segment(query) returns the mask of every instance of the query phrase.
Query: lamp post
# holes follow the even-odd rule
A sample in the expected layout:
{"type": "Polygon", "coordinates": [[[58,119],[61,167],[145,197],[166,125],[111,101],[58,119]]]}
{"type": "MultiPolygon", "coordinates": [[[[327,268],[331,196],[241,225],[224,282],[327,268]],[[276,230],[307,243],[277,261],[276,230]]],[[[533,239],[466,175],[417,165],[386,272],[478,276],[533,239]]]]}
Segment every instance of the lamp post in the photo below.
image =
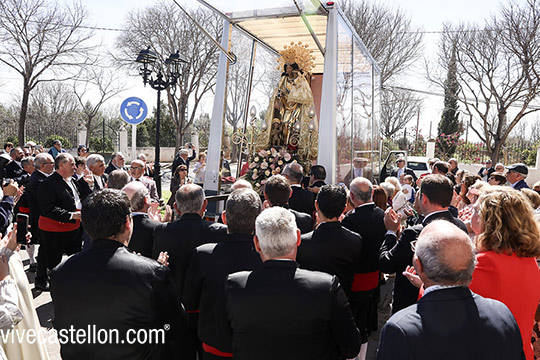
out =
{"type": "Polygon", "coordinates": [[[159,198],[161,196],[160,151],[160,109],[161,91],[166,89],[172,86],[174,93],[180,74],[180,63],[187,63],[186,58],[178,52],[172,54],[165,60],[166,72],[164,75],[161,62],[157,63],[158,57],[149,47],[145,50],[141,50],[136,60],[141,66],[138,73],[142,76],[144,85],[149,84],[152,89],[157,90],[157,104],[156,127],[155,157],[154,170],[154,180],[156,184],[156,188],[159,198]],[[156,74],[154,79],[152,74],[154,71],[156,74]]]}

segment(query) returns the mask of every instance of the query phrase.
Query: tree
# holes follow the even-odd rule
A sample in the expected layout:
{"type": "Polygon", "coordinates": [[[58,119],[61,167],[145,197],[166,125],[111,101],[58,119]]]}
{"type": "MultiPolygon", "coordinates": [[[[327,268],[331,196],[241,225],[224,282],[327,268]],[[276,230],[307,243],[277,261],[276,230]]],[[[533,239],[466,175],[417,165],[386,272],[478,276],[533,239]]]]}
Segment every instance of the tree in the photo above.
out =
{"type": "MultiPolygon", "coordinates": [[[[161,63],[172,53],[178,51],[186,57],[189,63],[183,67],[176,91],[172,88],[166,89],[167,99],[167,106],[176,129],[176,147],[182,145],[184,135],[188,127],[193,123],[201,100],[214,86],[217,73],[218,49],[192,22],[182,14],[174,3],[159,3],[142,11],[132,12],[128,15],[124,32],[120,35],[117,41],[118,47],[122,54],[129,54],[128,59],[117,55],[118,59],[123,61],[125,65],[133,69],[134,65],[133,59],[144,46],[151,46],[158,56],[161,63]],[[191,106],[188,112],[188,101],[191,106]]],[[[211,12],[201,9],[190,11],[191,16],[199,22],[213,37],[219,41],[222,29],[220,18],[211,12]]]]}
{"type": "Polygon", "coordinates": [[[441,39],[439,64],[448,71],[447,57],[452,46],[456,45],[456,74],[460,84],[459,99],[469,117],[469,126],[486,145],[493,161],[497,163],[503,145],[514,127],[528,114],[540,110],[539,106],[533,106],[540,93],[540,3],[536,0],[527,0],[523,6],[510,1],[506,7],[501,8],[500,13],[487,20],[482,28],[475,25],[460,25],[454,26],[446,25],[441,39]]]}
{"type": "Polygon", "coordinates": [[[409,91],[397,88],[386,88],[381,95],[381,119],[386,119],[381,122],[381,135],[388,139],[393,137],[408,124],[411,119],[419,113],[422,102],[409,91]]]}
{"type": "Polygon", "coordinates": [[[438,139],[437,144],[440,148],[441,152],[445,153],[449,158],[454,154],[456,147],[455,143],[449,143],[445,141],[448,137],[461,132],[462,130],[462,126],[459,120],[458,105],[458,99],[459,85],[456,74],[456,52],[455,45],[452,49],[452,53],[448,67],[447,77],[444,84],[444,107],[441,119],[438,125],[438,139]]]}
{"type": "Polygon", "coordinates": [[[102,106],[109,100],[123,91],[125,85],[119,82],[116,71],[100,67],[88,67],[85,71],[85,76],[73,84],[73,91],[81,108],[82,116],[86,129],[86,135],[85,144],[90,147],[90,135],[92,127],[92,121],[97,117],[102,106]],[[87,98],[87,93],[92,90],[97,91],[97,96],[94,105],[87,98]]]}
{"type": "Polygon", "coordinates": [[[342,8],[356,31],[376,61],[381,71],[380,78],[382,87],[381,92],[381,134],[386,137],[389,133],[394,134],[405,127],[413,115],[417,113],[418,107],[422,100],[411,93],[405,94],[405,90],[394,89],[390,84],[396,84],[402,75],[422,54],[422,44],[423,34],[411,26],[411,19],[400,9],[394,9],[379,3],[366,0],[347,0],[342,3],[342,8]]]}
{"type": "Polygon", "coordinates": [[[63,82],[44,82],[38,84],[32,92],[30,98],[28,106],[26,131],[28,136],[39,141],[44,141],[49,134],[57,134],[69,139],[71,143],[75,144],[77,137],[77,127],[79,122],[80,114],[77,108],[77,101],[71,86],[63,82]]]}
{"type": "Polygon", "coordinates": [[[92,34],[82,28],[84,21],[87,17],[87,13],[80,3],[76,3],[71,7],[59,7],[58,3],[44,0],[1,0],[0,5],[0,62],[20,74],[23,80],[22,98],[18,126],[18,136],[20,144],[25,142],[25,127],[29,101],[31,92],[40,82],[64,79],[72,78],[71,69],[87,65],[90,61],[88,56],[90,47],[85,44],[92,34]]]}

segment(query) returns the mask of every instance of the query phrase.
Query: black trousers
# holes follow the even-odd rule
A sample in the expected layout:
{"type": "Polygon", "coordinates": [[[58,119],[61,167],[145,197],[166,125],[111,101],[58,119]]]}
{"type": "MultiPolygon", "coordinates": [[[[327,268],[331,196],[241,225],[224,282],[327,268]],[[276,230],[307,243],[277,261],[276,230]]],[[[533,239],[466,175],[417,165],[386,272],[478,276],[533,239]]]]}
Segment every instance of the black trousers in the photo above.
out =
{"type": "Polygon", "coordinates": [[[35,282],[39,282],[43,283],[48,281],[47,264],[47,248],[46,243],[43,239],[42,231],[38,229],[39,237],[39,248],[37,258],[37,268],[35,282]]]}
{"type": "Polygon", "coordinates": [[[64,251],[68,256],[81,251],[82,247],[82,243],[81,228],[67,232],[54,232],[42,231],[42,235],[46,246],[47,262],[47,267],[50,271],[61,262],[64,251]]]}

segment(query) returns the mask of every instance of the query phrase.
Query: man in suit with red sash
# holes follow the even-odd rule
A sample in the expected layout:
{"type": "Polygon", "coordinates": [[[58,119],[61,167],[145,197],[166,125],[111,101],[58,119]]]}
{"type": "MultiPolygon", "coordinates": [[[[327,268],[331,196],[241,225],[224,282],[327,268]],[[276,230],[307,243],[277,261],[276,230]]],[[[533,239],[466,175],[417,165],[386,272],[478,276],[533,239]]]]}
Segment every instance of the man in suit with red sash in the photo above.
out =
{"type": "Polygon", "coordinates": [[[82,242],[80,227],[81,214],[80,210],[82,206],[81,201],[87,194],[80,194],[77,184],[73,181],[72,177],[76,169],[74,157],[67,153],[60,153],[55,160],[55,172],[52,174],[40,184],[38,190],[38,201],[40,212],[40,216],[38,222],[39,229],[41,230],[42,238],[46,243],[47,251],[47,267],[51,270],[59,264],[65,251],[67,255],[71,255],[81,250],[82,242]]]}

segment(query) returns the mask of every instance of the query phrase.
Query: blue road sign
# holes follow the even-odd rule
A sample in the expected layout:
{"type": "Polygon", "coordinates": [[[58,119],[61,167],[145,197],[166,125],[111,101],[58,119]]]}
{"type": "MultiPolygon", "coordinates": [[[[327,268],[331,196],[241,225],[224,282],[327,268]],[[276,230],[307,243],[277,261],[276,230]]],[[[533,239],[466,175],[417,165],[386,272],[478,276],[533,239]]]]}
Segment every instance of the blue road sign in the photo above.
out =
{"type": "Polygon", "coordinates": [[[127,123],[136,125],[144,121],[148,113],[147,106],[143,100],[137,97],[131,97],[124,100],[120,108],[120,113],[122,117],[127,123]]]}

